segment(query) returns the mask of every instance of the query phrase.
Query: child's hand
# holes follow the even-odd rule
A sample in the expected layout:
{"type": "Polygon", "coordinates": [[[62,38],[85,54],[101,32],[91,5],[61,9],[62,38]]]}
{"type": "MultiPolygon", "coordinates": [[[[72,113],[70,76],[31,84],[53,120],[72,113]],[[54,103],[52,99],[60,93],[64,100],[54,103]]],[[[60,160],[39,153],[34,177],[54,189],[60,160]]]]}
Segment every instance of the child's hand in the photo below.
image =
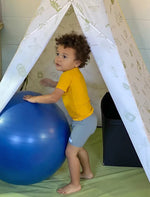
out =
{"type": "Polygon", "coordinates": [[[36,103],[35,98],[37,96],[26,95],[22,98],[25,100],[32,103],[36,103]]]}
{"type": "Polygon", "coordinates": [[[40,83],[42,85],[46,87],[50,87],[50,79],[46,78],[45,78],[41,80],[40,83]]]}
{"type": "Polygon", "coordinates": [[[56,87],[57,83],[57,82],[52,80],[48,78],[45,78],[41,80],[40,83],[42,85],[46,87],[56,87]]]}

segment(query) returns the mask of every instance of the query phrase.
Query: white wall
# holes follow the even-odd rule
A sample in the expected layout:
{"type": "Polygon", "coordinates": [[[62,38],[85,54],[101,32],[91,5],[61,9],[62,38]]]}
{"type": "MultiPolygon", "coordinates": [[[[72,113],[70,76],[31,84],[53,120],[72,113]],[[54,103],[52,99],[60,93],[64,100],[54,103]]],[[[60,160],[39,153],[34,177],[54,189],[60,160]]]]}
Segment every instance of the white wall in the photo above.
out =
{"type": "Polygon", "coordinates": [[[132,33],[139,49],[143,57],[145,63],[149,71],[150,71],[150,0],[118,0],[126,19],[132,33]]]}
{"type": "Polygon", "coordinates": [[[11,60],[15,53],[21,40],[22,40],[23,36],[34,13],[40,2],[40,0],[0,0],[1,4],[2,14],[2,20],[4,24],[4,27],[1,33],[2,56],[2,73],[4,73],[11,60]]]}

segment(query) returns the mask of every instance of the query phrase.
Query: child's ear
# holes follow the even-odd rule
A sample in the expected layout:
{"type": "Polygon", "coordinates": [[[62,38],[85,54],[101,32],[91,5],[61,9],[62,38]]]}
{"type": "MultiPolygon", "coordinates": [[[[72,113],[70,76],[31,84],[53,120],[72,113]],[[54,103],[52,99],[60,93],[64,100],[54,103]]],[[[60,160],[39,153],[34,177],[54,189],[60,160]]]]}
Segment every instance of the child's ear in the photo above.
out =
{"type": "Polygon", "coordinates": [[[75,66],[76,68],[79,67],[82,62],[79,60],[75,60],[76,62],[75,61],[75,66]]]}

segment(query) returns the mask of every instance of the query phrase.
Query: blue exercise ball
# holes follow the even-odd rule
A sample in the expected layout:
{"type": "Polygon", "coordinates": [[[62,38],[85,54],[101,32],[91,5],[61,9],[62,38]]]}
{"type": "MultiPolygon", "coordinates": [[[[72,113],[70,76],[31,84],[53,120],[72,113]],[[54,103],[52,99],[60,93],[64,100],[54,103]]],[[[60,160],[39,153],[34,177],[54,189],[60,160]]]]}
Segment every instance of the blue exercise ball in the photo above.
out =
{"type": "Polygon", "coordinates": [[[41,181],[47,178],[56,172],[61,166],[65,160],[65,151],[68,141],[70,134],[70,128],[66,118],[62,110],[55,104],[34,104],[23,100],[23,95],[40,95],[34,92],[28,91],[23,91],[15,94],[0,115],[0,179],[9,183],[22,185],[26,185],[36,183],[41,181]]]}

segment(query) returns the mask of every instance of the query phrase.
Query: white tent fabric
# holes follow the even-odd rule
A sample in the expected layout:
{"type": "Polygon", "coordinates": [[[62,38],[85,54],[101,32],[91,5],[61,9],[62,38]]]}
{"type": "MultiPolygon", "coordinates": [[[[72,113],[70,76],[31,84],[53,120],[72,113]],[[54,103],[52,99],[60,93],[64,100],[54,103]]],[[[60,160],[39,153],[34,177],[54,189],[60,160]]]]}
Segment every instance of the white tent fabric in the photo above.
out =
{"type": "Polygon", "coordinates": [[[71,2],[67,3],[67,0],[62,2],[66,2],[62,8],[59,12],[52,7],[51,6],[49,1],[42,0],[41,5],[38,10],[39,15],[37,15],[33,21],[32,21],[26,34],[20,44],[18,49],[7,70],[4,75],[0,84],[0,95],[2,95],[0,102],[0,111],[3,109],[13,95],[17,90],[24,79],[30,71],[47,44],[49,40],[57,28],[64,15],[70,6],[71,2]]]}
{"type": "MultiPolygon", "coordinates": [[[[136,73],[138,74],[138,80],[142,83],[141,78],[137,72],[133,72],[139,67],[139,60],[136,66],[129,66],[127,70],[123,61],[122,62],[123,53],[118,46],[119,40],[113,38],[110,27],[109,26],[113,27],[114,22],[117,27],[118,32],[123,29],[126,23],[120,23],[124,20],[118,21],[118,17],[122,19],[121,11],[116,1],[105,0],[105,7],[102,0],[95,0],[91,1],[87,0],[55,0],[57,1],[42,0],[40,6],[37,11],[37,14],[32,21],[24,38],[20,44],[18,49],[7,70],[0,84],[0,110],[1,112],[13,95],[17,90],[41,54],[70,6],[72,5],[81,26],[83,32],[87,38],[97,65],[103,77],[108,89],[111,94],[123,121],[139,157],[149,180],[150,180],[150,144],[148,136],[150,123],[147,119],[147,113],[144,112],[149,110],[149,106],[146,98],[146,107],[143,102],[141,103],[145,106],[139,108],[140,104],[141,98],[146,97],[147,94],[142,94],[142,91],[137,95],[138,88],[133,80],[136,78],[136,73]],[[112,21],[110,19],[110,26],[108,20],[105,9],[106,6],[109,17],[114,16],[112,21]],[[132,72],[135,77],[132,80],[132,72]],[[123,24],[123,27],[119,24],[123,24]]],[[[130,36],[130,48],[132,44],[132,49],[137,51],[134,41],[130,36]]],[[[148,80],[146,69],[142,64],[142,71],[148,80]]],[[[128,55],[135,59],[135,58],[132,54],[131,50],[128,50],[128,55]]],[[[130,35],[130,31],[126,29],[127,35],[130,35]]],[[[139,87],[143,87],[147,84],[145,79],[144,85],[139,87]]],[[[128,56],[128,63],[132,60],[128,56]]],[[[123,43],[122,39],[120,43],[123,43]]],[[[126,55],[127,52],[124,50],[126,55]]],[[[138,52],[136,55],[139,56],[138,52]]]]}

